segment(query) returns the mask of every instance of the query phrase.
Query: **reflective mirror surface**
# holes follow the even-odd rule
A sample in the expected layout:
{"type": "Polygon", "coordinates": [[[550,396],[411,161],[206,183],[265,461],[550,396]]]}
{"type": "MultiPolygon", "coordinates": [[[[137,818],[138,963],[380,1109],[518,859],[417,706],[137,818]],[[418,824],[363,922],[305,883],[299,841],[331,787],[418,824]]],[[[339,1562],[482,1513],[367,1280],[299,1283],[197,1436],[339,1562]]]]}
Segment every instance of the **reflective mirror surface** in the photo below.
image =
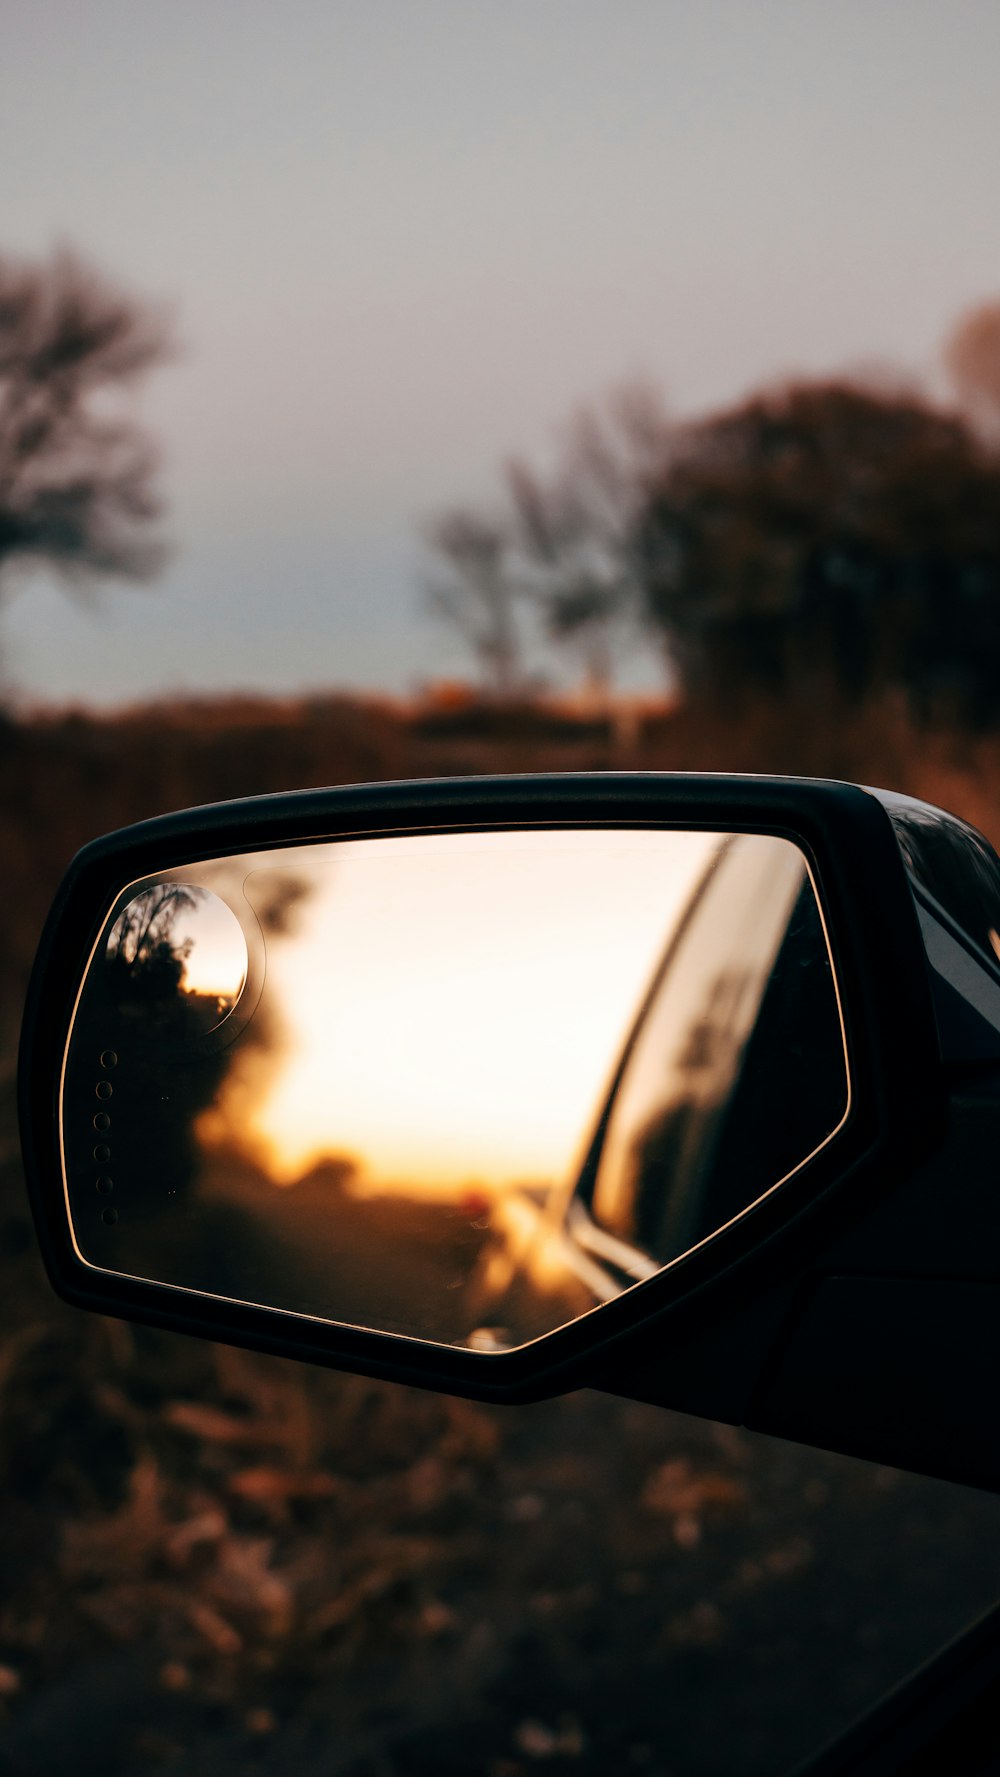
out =
{"type": "Polygon", "coordinates": [[[151,1029],[159,1011],[168,1024],[177,1004],[187,1004],[206,1036],[219,1027],[235,1009],[247,981],[248,949],[238,918],[216,894],[194,884],[171,881],[150,884],[133,897],[118,916],[106,944],[105,963],[111,996],[124,1017],[151,1029]]]}
{"type": "Polygon", "coordinates": [[[302,1315],[489,1352],[524,1344],[634,1286],[709,1237],[798,1168],[844,1121],[850,1089],[836,986],[813,883],[799,849],[776,836],[589,828],[346,840],[208,861],[129,885],[109,910],[75,1009],[63,1072],[61,1121],[65,1181],[74,1239],[82,1259],[100,1268],[302,1315]]]}

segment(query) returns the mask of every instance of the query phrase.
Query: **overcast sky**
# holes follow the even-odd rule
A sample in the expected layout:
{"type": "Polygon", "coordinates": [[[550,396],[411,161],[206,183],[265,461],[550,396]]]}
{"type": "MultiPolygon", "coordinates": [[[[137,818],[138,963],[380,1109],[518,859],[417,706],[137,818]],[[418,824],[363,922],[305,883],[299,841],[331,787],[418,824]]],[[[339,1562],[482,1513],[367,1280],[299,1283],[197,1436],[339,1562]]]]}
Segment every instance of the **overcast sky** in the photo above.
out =
{"type": "Polygon", "coordinates": [[[150,383],[143,411],[165,446],[173,563],[154,587],[110,589],[85,613],[40,577],[22,589],[0,627],[5,675],[33,696],[112,703],[172,689],[409,686],[465,667],[461,654],[420,609],[419,523],[444,504],[490,491],[498,461],[512,449],[542,458],[574,404],[640,372],[658,380],[677,412],[718,404],[777,374],[886,362],[932,376],[942,336],[963,308],[1000,292],[1000,7],[982,0],[358,0],[1,0],[0,249],[31,257],[66,239],[136,291],[174,301],[185,357],[150,383]]]}

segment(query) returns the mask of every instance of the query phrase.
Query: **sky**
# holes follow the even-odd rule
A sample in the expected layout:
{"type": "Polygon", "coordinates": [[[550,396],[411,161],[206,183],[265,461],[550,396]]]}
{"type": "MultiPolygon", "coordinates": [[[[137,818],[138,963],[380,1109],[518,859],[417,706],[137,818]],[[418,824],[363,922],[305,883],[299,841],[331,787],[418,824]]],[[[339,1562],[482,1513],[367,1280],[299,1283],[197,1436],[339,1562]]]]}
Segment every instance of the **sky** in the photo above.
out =
{"type": "MultiPolygon", "coordinates": [[[[311,851],[303,864],[314,889],[290,938],[268,940],[264,1003],[287,1038],[259,1101],[251,1105],[238,1084],[232,1121],[241,1137],[263,1139],[271,1177],[289,1184],[326,1155],[348,1154],[358,1162],[362,1189],[393,1183],[422,1193],[531,1180],[551,1185],[571,1178],[610,1074],[683,905],[719,844],[717,834],[623,832],[609,845],[607,831],[377,839],[311,851]]],[[[800,855],[782,840],[763,842],[790,858],[801,880],[800,855]]],[[[253,875],[244,890],[254,904],[253,875]]]]}
{"type": "MultiPolygon", "coordinates": [[[[105,587],[84,607],[38,574],[0,611],[0,673],[23,699],[117,705],[142,696],[221,689],[284,692],[346,685],[400,692],[471,670],[459,644],[425,610],[422,526],[443,507],[493,496],[499,463],[513,451],[546,462],[573,407],[639,375],[656,380],[677,415],[708,409],[780,375],[886,365],[933,380],[943,338],[962,311],[999,293],[1000,7],[972,0],[338,0],[0,0],[0,252],[35,258],[65,240],[130,289],[171,305],[182,353],[143,392],[140,412],[163,446],[171,564],[153,585],[105,587]]],[[[636,687],[658,683],[659,663],[633,659],[625,679],[636,687]]]]}

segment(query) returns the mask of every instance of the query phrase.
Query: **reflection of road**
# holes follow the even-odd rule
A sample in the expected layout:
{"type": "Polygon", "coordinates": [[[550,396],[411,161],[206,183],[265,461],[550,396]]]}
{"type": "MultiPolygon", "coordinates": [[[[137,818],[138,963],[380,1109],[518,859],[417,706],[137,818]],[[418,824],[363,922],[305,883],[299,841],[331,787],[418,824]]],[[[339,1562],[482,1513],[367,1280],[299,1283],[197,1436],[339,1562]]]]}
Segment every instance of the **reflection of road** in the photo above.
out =
{"type": "Polygon", "coordinates": [[[366,1327],[446,1342],[464,1343],[470,1329],[464,1293],[484,1239],[483,1229],[451,1202],[442,1203],[424,1195],[354,1195],[348,1183],[350,1165],[328,1161],[292,1187],[277,1186],[236,1152],[220,1151],[203,1158],[203,1177],[171,1226],[171,1209],[161,1213],[133,1243],[129,1258],[141,1265],[142,1242],[158,1279],[232,1298],[366,1327]]]}
{"type": "Polygon", "coordinates": [[[581,1316],[617,1292],[617,1285],[574,1243],[567,1230],[565,1188],[519,1187],[498,1195],[493,1206],[488,1235],[468,1294],[474,1332],[470,1342],[481,1349],[504,1349],[523,1344],[581,1316]]]}

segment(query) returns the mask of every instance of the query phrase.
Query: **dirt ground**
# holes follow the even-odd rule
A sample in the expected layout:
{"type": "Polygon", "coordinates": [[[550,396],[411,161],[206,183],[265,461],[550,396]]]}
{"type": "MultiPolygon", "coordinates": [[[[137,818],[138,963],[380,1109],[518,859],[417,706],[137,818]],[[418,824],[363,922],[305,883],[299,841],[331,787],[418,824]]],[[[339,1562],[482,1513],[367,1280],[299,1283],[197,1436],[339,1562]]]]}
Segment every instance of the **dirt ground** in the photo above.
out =
{"type": "MultiPolygon", "coordinates": [[[[261,789],[427,768],[512,761],[481,738],[409,732],[398,714],[334,708],[267,729],[261,713],[238,720],[52,724],[7,731],[0,749],[0,822],[10,898],[0,957],[3,1016],[0,1057],[0,1689],[0,1777],[132,1777],[181,1771],[188,1777],[407,1777],[629,1771],[660,1777],[754,1777],[787,1771],[1000,1596],[1000,1499],[590,1393],[527,1409],[491,1410],[84,1317],[57,1304],[42,1277],[27,1216],[13,1121],[14,1041],[27,966],[44,909],[67,856],[84,837],[159,808],[261,789]]],[[[852,729],[852,775],[925,791],[1000,833],[996,743],[939,741],[916,756],[887,714],[852,729]]],[[[655,737],[631,763],[717,765],[720,741],[655,737]]],[[[599,764],[611,738],[560,736],[560,762],[599,764]]],[[[768,733],[730,746],[742,767],[782,762],[768,733]]],[[[517,763],[545,765],[546,746],[519,737],[517,763]]],[[[817,744],[787,763],[818,771],[817,744]]]]}
{"type": "Polygon", "coordinates": [[[13,1432],[3,1523],[5,1736],[0,1772],[135,1777],[147,1771],[369,1777],[478,1771],[510,1777],[540,1769],[625,1770],[696,1777],[783,1772],[992,1603],[1000,1590],[1000,1500],[591,1393],[528,1409],[489,1410],[97,1323],[84,1329],[69,1310],[26,1325],[5,1405],[13,1432]]]}

